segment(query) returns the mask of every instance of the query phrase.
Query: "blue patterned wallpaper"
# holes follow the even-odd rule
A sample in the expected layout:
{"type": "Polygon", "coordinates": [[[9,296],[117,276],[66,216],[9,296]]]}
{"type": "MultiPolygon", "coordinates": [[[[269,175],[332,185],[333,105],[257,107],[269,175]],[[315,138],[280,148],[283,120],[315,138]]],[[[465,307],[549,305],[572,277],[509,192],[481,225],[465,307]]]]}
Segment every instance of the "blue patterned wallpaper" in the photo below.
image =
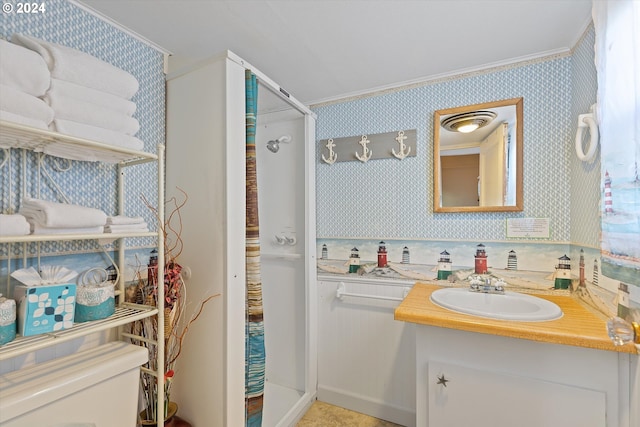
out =
{"type": "MultiPolygon", "coordinates": [[[[108,62],[133,74],[139,81],[139,90],[132,100],[138,105],[134,117],[140,122],[140,130],[136,136],[145,142],[144,151],[155,152],[158,145],[164,143],[165,115],[165,78],[163,70],[164,54],[103,21],[73,4],[63,0],[47,0],[45,13],[36,14],[2,14],[0,18],[0,36],[8,40],[13,33],[23,33],[81,50],[108,62]]],[[[62,191],[58,191],[44,173],[38,173],[34,153],[27,153],[26,183],[22,183],[21,153],[12,149],[12,162],[0,171],[0,193],[2,197],[2,212],[19,208],[22,187],[28,195],[61,201],[60,194],[64,194],[71,203],[101,208],[109,215],[117,214],[116,185],[116,167],[112,165],[86,162],[73,162],[59,161],[51,157],[45,157],[44,168],[62,191]]],[[[125,207],[126,215],[142,215],[153,230],[157,227],[154,215],[145,205],[140,196],[145,196],[153,206],[157,201],[157,188],[156,165],[152,163],[126,168],[125,207]]],[[[40,253],[59,252],[69,253],[96,250],[95,243],[90,241],[77,241],[63,244],[41,243],[40,253]]],[[[150,247],[154,242],[150,239],[127,239],[127,247],[150,247]]],[[[13,256],[19,255],[23,245],[12,245],[13,256]]],[[[35,255],[37,251],[36,245],[28,245],[28,254],[35,255]]],[[[0,245],[0,256],[7,256],[7,245],[0,245]]]]}
{"type": "Polygon", "coordinates": [[[595,32],[592,25],[574,49],[572,56],[571,131],[572,141],[568,145],[569,149],[567,155],[570,163],[571,179],[571,241],[575,244],[579,244],[599,248],[600,212],[600,156],[598,151],[592,162],[581,162],[575,153],[573,141],[577,128],[578,115],[589,112],[590,106],[596,102],[597,80],[594,57],[595,32]]]}
{"type": "Polygon", "coordinates": [[[571,138],[571,57],[561,57],[456,79],[336,104],[315,106],[313,110],[318,114],[316,140],[417,128],[417,156],[400,161],[393,159],[372,161],[367,163],[347,162],[333,164],[317,163],[317,229],[319,238],[345,237],[395,239],[446,239],[484,241],[505,239],[505,219],[519,217],[550,218],[551,241],[566,242],[570,241],[570,185],[571,177],[567,155],[571,138]],[[515,213],[433,213],[432,159],[434,110],[517,97],[524,97],[524,211],[515,213]]]}
{"type": "MultiPolygon", "coordinates": [[[[504,268],[508,250],[516,250],[525,277],[539,284],[546,284],[557,263],[557,258],[565,254],[570,255],[575,287],[582,279],[586,285],[579,290],[595,308],[608,315],[616,313],[614,286],[600,272],[600,155],[589,163],[580,162],[575,153],[574,144],[578,115],[587,112],[596,99],[597,84],[594,60],[595,31],[591,25],[569,55],[427,84],[422,86],[314,107],[317,116],[317,140],[417,128],[417,156],[400,161],[393,159],[366,162],[345,162],[328,165],[321,161],[317,161],[317,250],[320,255],[324,244],[330,251],[329,259],[318,262],[318,274],[340,274],[352,247],[357,247],[365,261],[375,260],[378,241],[385,240],[389,253],[389,261],[400,263],[404,246],[411,250],[410,278],[434,276],[432,268],[441,250],[454,254],[459,269],[469,265],[473,246],[479,243],[487,244],[492,257],[491,266],[495,269],[504,268]],[[524,211],[520,213],[434,213],[432,187],[433,115],[435,110],[520,96],[524,98],[524,211]],[[551,235],[549,240],[506,239],[505,219],[516,217],[550,218],[551,235]],[[585,261],[582,270],[579,265],[581,257],[585,261]]],[[[640,316],[638,295],[633,288],[630,297],[634,314],[640,316]]],[[[402,277],[402,273],[377,269],[367,274],[387,273],[390,278],[402,277]]],[[[317,145],[317,158],[321,160],[322,146],[317,145]]]]}

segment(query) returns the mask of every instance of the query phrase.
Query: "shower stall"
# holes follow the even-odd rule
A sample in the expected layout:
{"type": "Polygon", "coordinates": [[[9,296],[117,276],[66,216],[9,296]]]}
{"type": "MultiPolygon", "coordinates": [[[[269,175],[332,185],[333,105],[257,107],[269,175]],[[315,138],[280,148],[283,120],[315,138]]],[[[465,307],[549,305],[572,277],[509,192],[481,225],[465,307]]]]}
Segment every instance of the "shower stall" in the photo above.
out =
{"type": "Polygon", "coordinates": [[[289,106],[263,86],[259,86],[256,138],[259,213],[260,219],[261,272],[263,285],[264,333],[266,360],[266,375],[263,420],[263,427],[290,426],[306,402],[303,398],[307,380],[307,360],[304,356],[307,352],[307,299],[310,295],[307,276],[315,273],[307,270],[305,249],[309,243],[315,244],[315,235],[307,235],[307,214],[304,200],[314,194],[312,190],[308,192],[304,178],[306,169],[305,152],[313,145],[305,140],[305,126],[304,115],[289,106]]]}
{"type": "Polygon", "coordinates": [[[229,51],[222,55],[167,77],[167,198],[179,194],[178,187],[189,195],[181,215],[184,250],[178,260],[187,271],[189,318],[201,301],[211,295],[218,295],[207,304],[197,321],[191,325],[177,366],[171,398],[179,404],[179,415],[195,425],[218,427],[245,425],[245,194],[245,107],[244,76],[246,68],[256,74],[258,82],[258,110],[255,136],[260,238],[260,256],[266,361],[262,419],[262,427],[292,427],[315,399],[317,383],[317,310],[315,286],[315,117],[313,113],[257,69],[229,51]]]}

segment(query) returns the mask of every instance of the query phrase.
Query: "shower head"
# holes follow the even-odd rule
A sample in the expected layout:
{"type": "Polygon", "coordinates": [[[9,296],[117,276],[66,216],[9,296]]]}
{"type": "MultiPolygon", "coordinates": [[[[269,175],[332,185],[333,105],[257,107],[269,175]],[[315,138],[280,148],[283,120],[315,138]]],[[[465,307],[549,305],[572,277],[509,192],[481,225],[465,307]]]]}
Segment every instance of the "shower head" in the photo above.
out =
{"type": "Polygon", "coordinates": [[[267,142],[267,146],[266,144],[268,150],[274,153],[277,153],[279,149],[279,143],[275,140],[271,140],[267,142]]]}
{"type": "Polygon", "coordinates": [[[279,149],[279,144],[282,143],[287,143],[291,141],[291,136],[287,135],[284,135],[274,140],[271,140],[267,142],[267,149],[273,153],[277,153],[279,149]]]}

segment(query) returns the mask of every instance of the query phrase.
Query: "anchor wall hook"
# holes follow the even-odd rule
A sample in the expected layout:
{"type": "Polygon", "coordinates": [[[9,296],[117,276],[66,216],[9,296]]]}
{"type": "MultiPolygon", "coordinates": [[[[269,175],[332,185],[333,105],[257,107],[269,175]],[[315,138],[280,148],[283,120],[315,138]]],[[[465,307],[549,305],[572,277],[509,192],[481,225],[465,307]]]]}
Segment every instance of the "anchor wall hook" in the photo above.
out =
{"type": "Polygon", "coordinates": [[[372,151],[366,146],[371,142],[367,139],[367,135],[363,135],[360,141],[358,142],[363,148],[362,157],[357,151],[355,154],[356,158],[362,162],[365,163],[370,159],[372,155],[372,151]]]}
{"type": "Polygon", "coordinates": [[[398,131],[398,136],[394,139],[398,142],[399,146],[399,151],[400,152],[396,153],[395,149],[392,148],[392,154],[397,158],[401,160],[408,156],[409,155],[411,151],[411,147],[407,147],[404,141],[408,137],[404,135],[404,131],[398,131]]]}
{"type": "Polygon", "coordinates": [[[329,158],[326,158],[322,153],[322,158],[325,163],[330,164],[334,164],[337,159],[337,153],[333,151],[333,148],[336,147],[332,138],[331,139],[330,138],[325,146],[328,150],[329,158]]]}

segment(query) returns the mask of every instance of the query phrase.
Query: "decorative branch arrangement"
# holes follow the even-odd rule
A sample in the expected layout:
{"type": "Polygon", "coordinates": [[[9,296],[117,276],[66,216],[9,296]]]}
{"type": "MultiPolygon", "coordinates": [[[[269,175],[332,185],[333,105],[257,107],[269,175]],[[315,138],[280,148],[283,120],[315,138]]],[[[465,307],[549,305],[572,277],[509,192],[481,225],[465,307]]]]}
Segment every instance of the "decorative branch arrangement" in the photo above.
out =
{"type": "MultiPolygon", "coordinates": [[[[180,202],[174,197],[167,201],[167,205],[172,205],[164,224],[160,226],[165,238],[164,294],[164,329],[165,351],[163,373],[164,371],[165,414],[166,418],[175,369],[175,365],[182,351],[184,341],[191,325],[200,317],[206,303],[220,294],[211,295],[204,299],[190,319],[184,319],[187,297],[187,287],[181,273],[182,267],[177,260],[183,249],[184,244],[181,236],[183,224],[180,211],[186,204],[188,197],[184,191],[178,188],[185,198],[180,202]]],[[[149,348],[149,360],[147,370],[141,371],[141,388],[147,421],[155,423],[157,419],[157,378],[148,372],[157,371],[156,360],[156,346],[150,341],[140,341],[139,344],[149,348]]],[[[136,302],[156,307],[158,279],[157,255],[152,252],[147,269],[147,278],[142,278],[142,269],[139,262],[137,272],[137,285],[136,302]]],[[[136,322],[132,326],[132,333],[154,341],[158,340],[157,317],[153,316],[136,322]]],[[[144,202],[159,219],[157,210],[143,197],[144,202]]]]}
{"type": "Polygon", "coordinates": [[[393,158],[400,160],[410,157],[416,156],[416,136],[417,132],[414,128],[413,130],[403,130],[396,132],[338,138],[332,138],[318,141],[321,147],[321,158],[324,163],[331,165],[336,162],[351,161],[358,161],[365,163],[371,160],[393,158]]]}

